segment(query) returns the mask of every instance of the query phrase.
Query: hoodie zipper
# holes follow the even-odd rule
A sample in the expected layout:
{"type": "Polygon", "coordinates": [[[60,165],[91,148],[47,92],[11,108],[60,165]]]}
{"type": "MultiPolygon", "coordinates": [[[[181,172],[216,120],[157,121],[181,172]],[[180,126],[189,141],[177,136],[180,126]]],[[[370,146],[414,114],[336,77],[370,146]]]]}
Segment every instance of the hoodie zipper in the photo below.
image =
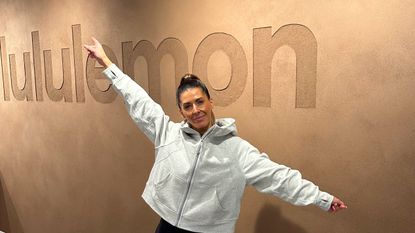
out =
{"type": "Polygon", "coordinates": [[[180,206],[179,211],[178,217],[175,225],[178,226],[179,223],[183,212],[184,206],[186,202],[188,194],[189,194],[192,183],[196,168],[200,156],[201,148],[202,150],[203,141],[213,130],[213,128],[212,128],[202,136],[199,143],[197,150],[195,161],[193,165],[191,174],[189,182],[187,186],[186,192],[183,200],[180,206]]]}

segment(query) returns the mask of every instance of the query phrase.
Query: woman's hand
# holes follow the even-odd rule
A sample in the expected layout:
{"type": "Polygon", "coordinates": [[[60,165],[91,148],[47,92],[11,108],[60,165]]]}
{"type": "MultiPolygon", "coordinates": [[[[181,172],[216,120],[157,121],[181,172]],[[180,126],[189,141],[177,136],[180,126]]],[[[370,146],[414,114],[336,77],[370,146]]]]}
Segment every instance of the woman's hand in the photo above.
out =
{"type": "Polygon", "coordinates": [[[345,209],[347,209],[347,205],[339,199],[336,197],[335,196],[332,202],[329,210],[327,211],[334,213],[335,213],[340,210],[345,209]]]}
{"type": "Polygon", "coordinates": [[[99,41],[97,41],[94,37],[90,38],[92,39],[94,43],[91,45],[84,45],[84,47],[88,52],[91,57],[96,59],[98,63],[105,67],[106,68],[112,64],[112,63],[107,56],[102,46],[99,41]]]}

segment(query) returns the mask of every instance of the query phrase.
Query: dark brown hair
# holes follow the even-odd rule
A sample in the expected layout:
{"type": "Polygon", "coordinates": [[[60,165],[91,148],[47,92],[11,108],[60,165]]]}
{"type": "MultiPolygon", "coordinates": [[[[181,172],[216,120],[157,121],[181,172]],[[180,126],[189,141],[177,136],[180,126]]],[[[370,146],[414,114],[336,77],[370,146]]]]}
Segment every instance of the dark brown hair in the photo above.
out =
{"type": "Polygon", "coordinates": [[[201,88],[202,91],[208,98],[210,101],[210,95],[208,90],[206,86],[196,75],[192,74],[185,74],[181,79],[180,83],[176,91],[176,101],[179,108],[181,109],[181,105],[180,97],[183,92],[190,88],[201,88]]]}

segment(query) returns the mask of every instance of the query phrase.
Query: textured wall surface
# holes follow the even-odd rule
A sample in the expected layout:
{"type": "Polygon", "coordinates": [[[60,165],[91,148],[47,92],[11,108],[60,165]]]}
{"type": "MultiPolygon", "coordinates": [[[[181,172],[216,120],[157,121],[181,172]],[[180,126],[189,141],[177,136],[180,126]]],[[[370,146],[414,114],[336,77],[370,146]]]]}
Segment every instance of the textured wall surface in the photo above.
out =
{"type": "Polygon", "coordinates": [[[140,197],[153,161],[153,146],[131,121],[120,98],[116,97],[100,74],[100,70],[81,48],[82,43],[91,43],[90,37],[94,36],[104,43],[114,62],[130,74],[158,100],[175,121],[181,120],[174,103],[175,79],[186,72],[195,72],[207,81],[213,93],[216,117],[232,117],[236,119],[240,135],[265,152],[275,161],[300,170],[304,177],[315,182],[321,189],[339,196],[349,205],[349,209],[336,215],[327,214],[315,207],[295,207],[274,197],[261,194],[250,188],[246,190],[236,233],[284,232],[289,233],[323,233],[414,232],[412,212],[415,206],[411,200],[415,194],[415,79],[415,5],[410,1],[275,1],[269,0],[247,1],[130,1],[126,0],[18,1],[5,0],[0,2],[1,77],[0,82],[0,230],[9,233],[66,233],[153,232],[159,219],[140,197]]]}

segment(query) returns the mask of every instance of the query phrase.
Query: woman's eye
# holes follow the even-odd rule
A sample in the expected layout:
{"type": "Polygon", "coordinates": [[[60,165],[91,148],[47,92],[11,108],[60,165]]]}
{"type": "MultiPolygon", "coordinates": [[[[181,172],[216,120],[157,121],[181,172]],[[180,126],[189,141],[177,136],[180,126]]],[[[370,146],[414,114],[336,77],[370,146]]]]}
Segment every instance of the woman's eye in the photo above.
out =
{"type": "Polygon", "coordinates": [[[204,103],[204,101],[202,100],[197,100],[196,103],[198,105],[200,105],[204,103]]]}
{"type": "Polygon", "coordinates": [[[183,108],[185,110],[190,110],[191,105],[184,105],[183,108]]]}

